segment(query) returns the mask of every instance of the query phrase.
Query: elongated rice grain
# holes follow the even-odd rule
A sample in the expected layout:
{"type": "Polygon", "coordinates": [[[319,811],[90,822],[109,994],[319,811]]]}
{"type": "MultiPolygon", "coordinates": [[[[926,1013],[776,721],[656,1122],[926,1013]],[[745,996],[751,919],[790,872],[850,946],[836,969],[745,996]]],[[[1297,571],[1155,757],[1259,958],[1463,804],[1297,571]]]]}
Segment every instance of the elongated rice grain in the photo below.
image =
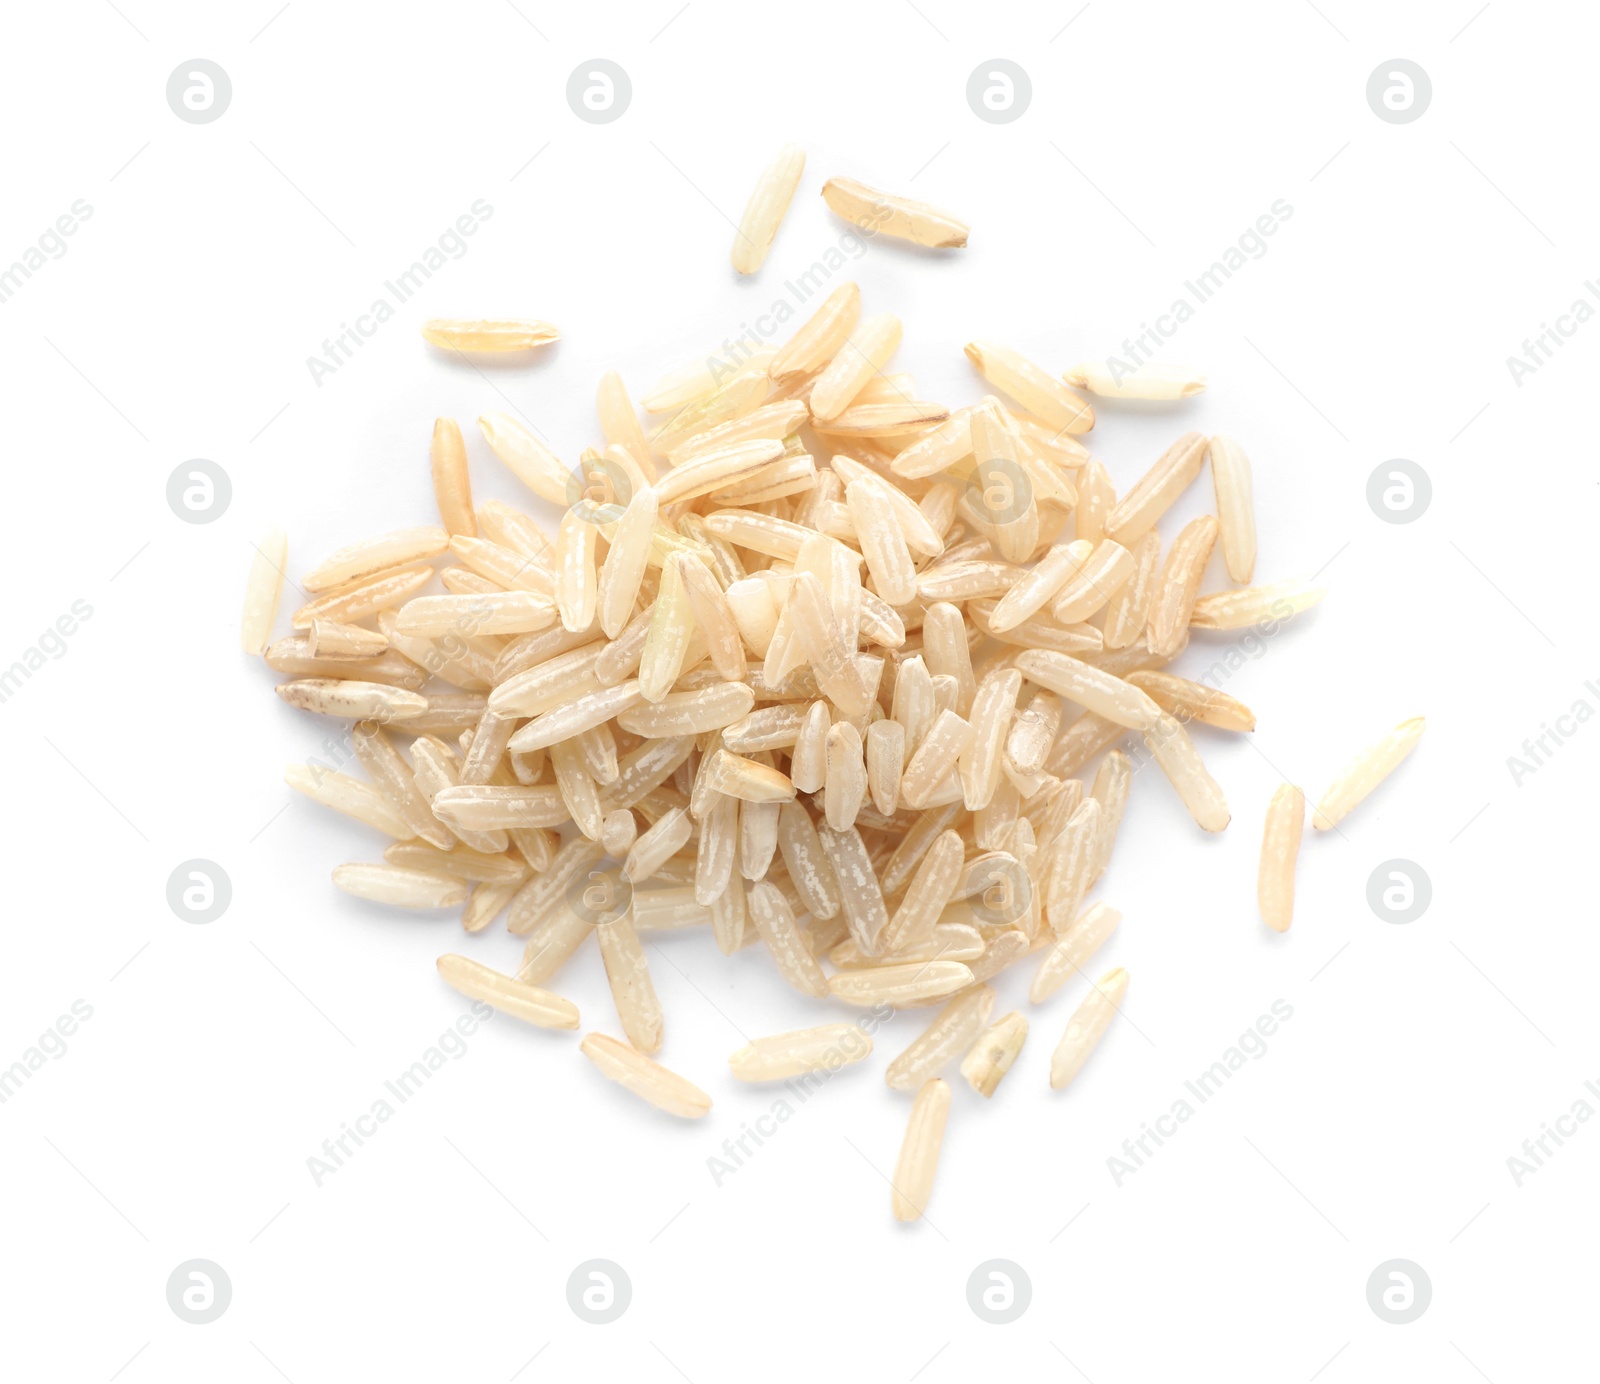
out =
{"type": "Polygon", "coordinates": [[[454,989],[470,998],[482,1000],[500,1011],[539,1027],[574,1031],[579,1025],[579,1010],[570,1000],[502,973],[464,956],[447,954],[439,957],[436,964],[441,978],[454,989]]]}
{"type": "Polygon", "coordinates": [[[1368,796],[1399,766],[1415,747],[1425,728],[1425,718],[1417,717],[1401,723],[1357,756],[1327,790],[1318,804],[1313,819],[1314,828],[1324,830],[1334,827],[1368,796]]]}
{"type": "Polygon", "coordinates": [[[453,351],[499,353],[532,349],[559,339],[559,329],[548,323],[530,319],[436,319],[425,321],[420,332],[431,344],[453,351]]]}
{"type": "Polygon", "coordinates": [[[828,994],[828,981],[806,945],[789,904],[774,884],[763,881],[750,886],[746,894],[749,917],[785,979],[803,993],[818,997],[828,994]]]}
{"type": "Polygon", "coordinates": [[[602,959],[618,1016],[628,1040],[636,1051],[648,1055],[660,1050],[664,1017],[650,977],[647,961],[631,919],[626,913],[611,921],[598,922],[595,927],[602,959]]]}
{"type": "Polygon", "coordinates": [[[1035,1004],[1041,1003],[1052,995],[1087,963],[1119,926],[1122,914],[1102,902],[1096,902],[1083,911],[1070,926],[1061,932],[1042,959],[1029,988],[1029,1001],[1035,1004]]]}
{"type": "Polygon", "coordinates": [[[591,1032],[580,1042],[580,1051],[609,1079],[618,1083],[643,1100],[670,1114],[689,1119],[700,1119],[711,1109],[711,1098],[684,1078],[654,1062],[628,1045],[601,1033],[591,1032]]]}
{"type": "Polygon", "coordinates": [[[1116,505],[1106,519],[1105,534],[1127,547],[1149,531],[1197,476],[1205,458],[1208,442],[1202,433],[1190,432],[1178,439],[1116,505]]]}
{"type": "Polygon", "coordinates": [[[455,877],[382,864],[352,863],[339,866],[333,871],[333,883],[345,892],[367,900],[399,907],[422,909],[454,907],[464,903],[467,895],[466,883],[455,877]]]}
{"type": "Polygon", "coordinates": [[[942,1079],[932,1078],[921,1087],[914,1101],[892,1181],[892,1209],[896,1221],[911,1222],[921,1218],[931,1197],[951,1101],[950,1087],[942,1079]]]}
{"type": "Polygon", "coordinates": [[[919,201],[879,191],[853,179],[833,178],[827,181],[822,190],[823,199],[834,213],[871,234],[882,234],[932,248],[962,248],[967,244],[969,226],[950,214],[919,201]]]}
{"type": "Polygon", "coordinates": [[[974,1091],[986,1098],[992,1097],[1000,1082],[1019,1056],[1028,1032],[1027,1019],[1019,1012],[1012,1012],[997,1022],[979,1036],[962,1062],[959,1070],[974,1091]]]}
{"type": "Polygon", "coordinates": [[[372,784],[310,763],[291,764],[285,771],[285,780],[291,788],[320,803],[365,823],[398,840],[411,839],[415,834],[388,798],[372,784]]]}
{"type": "Polygon", "coordinates": [[[881,314],[860,321],[818,378],[811,392],[809,405],[813,418],[825,422],[844,412],[868,380],[883,367],[900,343],[902,331],[900,320],[892,314],[881,314]]]}
{"type": "Polygon", "coordinates": [[[1109,369],[1104,363],[1084,362],[1064,372],[1065,382],[1103,397],[1144,400],[1169,401],[1191,397],[1206,390],[1205,375],[1187,367],[1144,362],[1130,373],[1109,369]]]}
{"type": "Polygon", "coordinates": [[[1232,817],[1221,789],[1210,775],[1183,726],[1173,717],[1163,713],[1144,732],[1145,741],[1152,755],[1197,823],[1206,831],[1223,831],[1232,817]]]}
{"type": "Polygon", "coordinates": [[[1128,986],[1128,972],[1118,968],[1101,977],[1073,1015],[1052,1055],[1050,1081],[1052,1089],[1063,1089],[1072,1082],[1095,1049],[1119,1008],[1128,986]]]}
{"type": "Polygon", "coordinates": [[[884,1004],[897,1008],[917,1006],[947,997],[972,983],[972,971],[962,962],[936,960],[884,965],[837,973],[826,981],[828,990],[835,998],[864,1008],[884,1004]]]}
{"type": "Polygon", "coordinates": [[[735,236],[732,254],[733,267],[741,274],[752,274],[761,268],[792,198],[805,165],[805,151],[796,144],[784,146],[762,172],[746,206],[735,236]]]}
{"type": "Polygon", "coordinates": [[[1130,552],[1132,568],[1107,602],[1103,625],[1103,644],[1108,651],[1128,648],[1145,630],[1150,602],[1155,588],[1160,560],[1160,535],[1154,528],[1134,543],[1130,552]]]}
{"type": "Polygon", "coordinates": [[[1150,653],[1171,658],[1183,647],[1201,579],[1217,538],[1218,524],[1214,516],[1204,515],[1185,526],[1174,542],[1157,580],[1148,615],[1146,640],[1150,653]]]}
{"type": "Polygon", "coordinates": [[[280,530],[272,528],[255,548],[247,581],[241,619],[241,645],[245,653],[258,656],[266,652],[276,619],[287,556],[287,536],[280,530]]]}
{"type": "Polygon", "coordinates": [[[756,1039],[730,1056],[729,1065],[735,1079],[746,1082],[776,1081],[819,1071],[832,1072],[861,1061],[872,1053],[872,1037],[853,1023],[835,1023],[756,1039]]]}
{"type": "Polygon", "coordinates": [[[1281,933],[1289,929],[1293,917],[1296,864],[1304,826],[1305,804],[1302,790],[1291,784],[1283,784],[1275,792],[1266,813],[1258,874],[1258,904],[1262,918],[1273,931],[1281,933]]]}
{"type": "Polygon", "coordinates": [[[974,367],[991,385],[1017,402],[1025,410],[1052,427],[1066,433],[1082,433],[1091,430],[1095,421],[1092,407],[1042,368],[1013,349],[995,342],[976,340],[966,344],[965,352],[974,367]]]}
{"type": "Polygon", "coordinates": [[[1211,437],[1208,453],[1210,459],[1220,528],[1220,538],[1225,564],[1231,580],[1246,585],[1252,580],[1257,552],[1257,540],[1253,501],[1253,485],[1250,463],[1242,447],[1231,438],[1221,435],[1211,437]]]}
{"type": "Polygon", "coordinates": [[[459,426],[453,418],[438,418],[434,426],[430,452],[432,475],[436,501],[444,527],[449,533],[476,536],[476,519],[473,513],[465,447],[459,426]]]}
{"type": "Polygon", "coordinates": [[[1189,623],[1194,628],[1220,630],[1240,629],[1267,622],[1280,622],[1319,603],[1326,594],[1327,588],[1313,587],[1303,579],[1291,579],[1270,585],[1216,593],[1194,600],[1189,623]]]}

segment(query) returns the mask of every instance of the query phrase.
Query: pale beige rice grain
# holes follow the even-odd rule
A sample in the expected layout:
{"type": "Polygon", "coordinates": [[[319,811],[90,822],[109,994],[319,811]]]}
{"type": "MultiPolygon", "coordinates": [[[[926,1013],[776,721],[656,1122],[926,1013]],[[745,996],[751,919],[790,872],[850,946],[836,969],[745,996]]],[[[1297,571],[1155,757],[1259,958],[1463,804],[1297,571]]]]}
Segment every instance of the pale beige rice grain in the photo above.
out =
{"type": "Polygon", "coordinates": [[[1175,540],[1158,577],[1148,612],[1146,642],[1151,653],[1162,657],[1173,657],[1183,648],[1201,580],[1218,536],[1218,523],[1214,516],[1203,515],[1186,525],[1175,540]]]}
{"type": "Polygon", "coordinates": [[[1327,588],[1311,586],[1305,579],[1296,578],[1269,585],[1215,593],[1196,599],[1192,609],[1190,623],[1193,628],[1220,630],[1240,629],[1271,622],[1280,622],[1319,603],[1327,593],[1327,588]]]}
{"type": "Polygon", "coordinates": [[[314,678],[280,684],[275,690],[288,705],[320,714],[357,719],[396,721],[414,718],[427,709],[427,699],[416,693],[389,685],[353,680],[314,678]]]}
{"type": "Polygon", "coordinates": [[[351,863],[338,866],[333,873],[333,883],[345,892],[370,901],[406,908],[429,909],[459,906],[466,901],[467,885],[456,877],[383,864],[351,863]]]}
{"type": "Polygon", "coordinates": [[[580,1050],[607,1078],[620,1084],[637,1096],[667,1113],[689,1119],[700,1119],[711,1109],[711,1098],[684,1078],[654,1062],[628,1045],[601,1033],[591,1032],[581,1041],[580,1050]]]}
{"type": "Polygon", "coordinates": [[[597,922],[595,928],[602,960],[617,1012],[627,1038],[636,1051],[648,1055],[659,1051],[662,1039],[663,1015],[650,975],[645,955],[630,917],[625,913],[613,920],[597,922]]]}
{"type": "Polygon", "coordinates": [[[1223,792],[1209,773],[1183,726],[1173,717],[1163,713],[1144,732],[1145,741],[1152,755],[1197,823],[1205,830],[1214,832],[1224,830],[1231,817],[1223,792]]]}
{"type": "Polygon", "coordinates": [[[1041,960],[1029,989],[1029,1001],[1038,1004],[1047,999],[1086,964],[1119,926],[1122,914],[1103,902],[1096,902],[1083,911],[1068,928],[1062,931],[1041,960]]]}
{"type": "Polygon", "coordinates": [[[287,537],[281,530],[271,529],[255,547],[247,583],[241,618],[241,645],[245,653],[258,656],[266,652],[276,619],[287,556],[287,537]]]}
{"type": "Polygon", "coordinates": [[[530,319],[448,319],[436,318],[425,321],[420,332],[431,344],[454,351],[499,353],[532,349],[559,339],[559,329],[548,323],[530,319]]]}
{"type": "Polygon", "coordinates": [[[1258,875],[1258,905],[1263,919],[1273,930],[1281,933],[1288,930],[1293,918],[1296,864],[1304,826],[1305,804],[1302,790],[1291,784],[1283,784],[1275,792],[1266,813],[1258,875]]]}
{"type": "Polygon", "coordinates": [[[1188,367],[1145,362],[1130,373],[1109,368],[1104,363],[1084,362],[1064,372],[1065,382],[1103,397],[1144,400],[1169,401],[1191,397],[1206,390],[1205,375],[1188,367]]]}
{"type": "Polygon", "coordinates": [[[573,1030],[579,1026],[578,1007],[566,998],[493,970],[477,961],[460,955],[447,954],[439,957],[436,964],[442,979],[457,991],[471,998],[482,1000],[502,1012],[542,1028],[573,1030]]]}
{"type": "Polygon", "coordinates": [[[1313,816],[1313,826],[1319,830],[1326,830],[1336,826],[1398,767],[1416,746],[1425,728],[1425,718],[1417,717],[1401,723],[1356,757],[1323,795],[1313,816]]]}
{"type": "Polygon", "coordinates": [[[1178,439],[1115,506],[1106,518],[1105,534],[1128,547],[1149,531],[1197,476],[1206,456],[1209,441],[1200,433],[1190,432],[1178,439]]]}
{"type": "Polygon", "coordinates": [[[969,227],[951,214],[919,201],[880,191],[856,180],[838,177],[827,180],[822,190],[823,199],[835,214],[872,234],[882,234],[931,248],[963,248],[967,242],[969,227]]]}
{"type": "Polygon", "coordinates": [[[778,1081],[818,1071],[832,1072],[861,1061],[871,1054],[873,1047],[871,1036],[854,1023],[835,1023],[758,1038],[730,1056],[729,1065],[735,1079],[745,1082],[778,1081]]]}
{"type": "Polygon", "coordinates": [[[992,1097],[1000,1082],[1019,1056],[1028,1032],[1028,1020],[1019,1012],[1012,1012],[997,1022],[979,1036],[961,1063],[960,1072],[975,1092],[987,1098],[992,1097]]]}
{"type": "Polygon", "coordinates": [[[792,198],[804,168],[805,152],[799,145],[789,144],[784,146],[762,172],[751,194],[736,232],[732,253],[733,267],[741,274],[752,274],[761,268],[792,198]]]}
{"type": "Polygon", "coordinates": [[[1067,433],[1083,433],[1093,428],[1095,414],[1091,406],[1045,370],[1010,347],[992,341],[974,340],[965,345],[965,353],[980,375],[1001,392],[1016,401],[1025,410],[1052,427],[1067,433]]]}
{"type": "Polygon", "coordinates": [[[931,1197],[951,1101],[950,1087],[942,1079],[932,1078],[921,1087],[914,1101],[892,1182],[892,1209],[896,1221],[911,1222],[921,1218],[931,1197]]]}
{"type": "Polygon", "coordinates": [[[1050,1082],[1052,1089],[1063,1089],[1072,1082],[1099,1043],[1125,996],[1129,978],[1126,969],[1118,968],[1101,977],[1074,1014],[1052,1056],[1050,1082]]]}
{"type": "Polygon", "coordinates": [[[1106,650],[1122,650],[1132,645],[1145,629],[1151,597],[1154,591],[1160,563],[1160,535],[1154,528],[1133,544],[1131,551],[1132,569],[1113,593],[1106,607],[1103,625],[1103,643],[1106,650]]]}

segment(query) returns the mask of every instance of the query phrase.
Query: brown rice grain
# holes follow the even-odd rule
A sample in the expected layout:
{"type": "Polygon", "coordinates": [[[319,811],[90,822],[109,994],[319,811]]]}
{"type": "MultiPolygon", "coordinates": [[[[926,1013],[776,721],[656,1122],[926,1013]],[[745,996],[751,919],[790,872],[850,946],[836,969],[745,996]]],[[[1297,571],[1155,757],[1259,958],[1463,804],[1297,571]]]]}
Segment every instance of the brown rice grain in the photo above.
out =
{"type": "Polygon", "coordinates": [[[432,344],[453,351],[497,353],[528,350],[559,339],[559,329],[548,323],[530,319],[436,319],[426,320],[421,329],[422,337],[432,344]]]}
{"type": "Polygon", "coordinates": [[[1118,968],[1101,977],[1071,1018],[1052,1056],[1050,1082],[1052,1089],[1063,1089],[1072,1082],[1095,1049],[1119,1008],[1128,986],[1128,972],[1118,968]]]}
{"type": "Polygon", "coordinates": [[[911,1222],[921,1218],[931,1197],[951,1101],[950,1087],[941,1079],[933,1077],[922,1086],[914,1100],[892,1182],[892,1209],[896,1221],[911,1222]]]}
{"type": "Polygon", "coordinates": [[[1318,804],[1313,819],[1314,828],[1324,830],[1334,827],[1379,786],[1409,756],[1425,730],[1425,718],[1417,717],[1401,723],[1357,756],[1327,790],[1318,804]]]}
{"type": "Polygon", "coordinates": [[[784,146],[762,172],[747,203],[735,236],[731,262],[738,273],[746,275],[755,273],[764,261],[796,189],[805,164],[805,152],[799,145],[789,144],[784,146]]]}
{"type": "Polygon", "coordinates": [[[461,994],[486,1002],[497,1010],[542,1028],[573,1030],[579,1027],[579,1010],[570,1000],[502,973],[464,956],[448,954],[439,957],[436,966],[442,979],[461,994]]]}
{"type": "Polygon", "coordinates": [[[388,864],[351,863],[337,866],[332,875],[334,884],[347,893],[371,901],[404,908],[429,909],[459,906],[465,902],[467,894],[466,884],[457,877],[397,867],[388,864]]]}
{"type": "Polygon", "coordinates": [[[601,1033],[591,1032],[581,1042],[579,1050],[609,1079],[618,1083],[643,1100],[670,1114],[689,1119],[700,1119],[711,1109],[711,1098],[684,1078],[654,1062],[628,1045],[601,1033]]]}

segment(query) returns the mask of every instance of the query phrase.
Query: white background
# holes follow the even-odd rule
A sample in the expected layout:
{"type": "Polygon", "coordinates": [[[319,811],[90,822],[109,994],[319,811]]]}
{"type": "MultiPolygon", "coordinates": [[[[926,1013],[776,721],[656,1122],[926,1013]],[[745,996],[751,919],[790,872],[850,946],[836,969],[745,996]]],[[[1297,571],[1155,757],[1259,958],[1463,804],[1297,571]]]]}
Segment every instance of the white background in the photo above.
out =
{"type": "MultiPolygon", "coordinates": [[[[1593,992],[1592,769],[1600,731],[1586,728],[1518,788],[1505,761],[1600,675],[1592,646],[1596,325],[1517,387],[1505,359],[1585,292],[1600,209],[1589,173],[1597,16],[1579,5],[1321,3],[958,6],[952,3],[540,5],[69,3],[10,13],[1,261],[15,258],[79,197],[94,215],[1,309],[13,571],[0,637],[6,665],[80,598],[94,615],[4,706],[11,908],[0,990],[0,1066],[83,999],[94,1015],[0,1110],[7,1376],[44,1380],[653,1379],[969,1378],[1346,1380],[1571,1378],[1590,1353],[1597,1134],[1587,1125],[1518,1188],[1505,1162],[1600,1079],[1593,992]],[[956,404],[979,396],[960,346],[975,335],[1007,341],[1057,370],[1116,349],[1281,198],[1293,217],[1169,345],[1165,358],[1206,368],[1211,392],[1176,409],[1105,405],[1090,444],[1125,489],[1180,430],[1229,431],[1255,460],[1263,581],[1320,571],[1332,594],[1227,684],[1260,718],[1252,737],[1198,736],[1235,812],[1226,834],[1202,837],[1161,781],[1141,774],[1103,896],[1127,917],[1102,959],[1132,972],[1127,1010],[1070,1092],[1048,1091],[1048,1055],[1082,985],[1027,1007],[1025,965],[1003,979],[1000,1013],[1021,1004],[1034,1035],[992,1102],[959,1086],[928,1220],[896,1226],[886,1188],[908,1107],[881,1072],[925,1020],[906,1014],[719,1188],[706,1163],[778,1094],[734,1085],[724,1063],[744,1037],[849,1016],[790,993],[758,950],[725,960],[702,935],[653,942],[650,963],[668,1015],[663,1059],[714,1095],[706,1121],[673,1122],[598,1079],[567,1036],[497,1020],[320,1188],[306,1162],[464,1011],[431,967],[445,949],[510,966],[517,940],[360,904],[331,888],[330,869],[383,843],[286,790],[283,765],[315,755],[329,727],[284,708],[236,642],[250,544],[282,524],[295,577],[346,540],[433,518],[425,447],[436,414],[463,420],[478,493],[522,500],[469,421],[491,409],[525,414],[569,460],[594,439],[593,386],[612,367],[638,392],[747,323],[842,234],[816,193],[833,173],[913,193],[971,220],[970,249],[941,255],[878,242],[852,268],[870,310],[899,313],[921,394],[956,404]],[[1270,935],[1253,909],[1261,814],[1281,776],[1317,792],[1362,742],[1416,713],[1430,725],[1414,758],[1336,834],[1307,837],[1293,932],[1270,935]],[[1120,1188],[1105,1162],[1279,998],[1294,1008],[1268,1049],[1120,1188]],[[356,358],[317,387],[305,362],[480,197],[493,217],[356,358]],[[433,314],[541,316],[564,336],[531,362],[476,371],[426,348],[416,326],[433,314]],[[808,148],[806,176],[763,273],[735,281],[730,232],[759,167],[788,139],[808,148]],[[978,121],[963,94],[973,65],[1000,56],[1031,73],[1032,108],[1009,126],[978,121]],[[632,107],[613,125],[582,124],[564,100],[568,73],[599,55],[630,72],[632,107]],[[168,73],[198,55],[227,69],[233,104],[213,125],[183,124],[165,104],[168,73]],[[1384,124],[1366,104],[1368,74],[1399,55],[1431,74],[1433,105],[1415,124],[1384,124]],[[167,475],[196,456],[227,470],[234,499],[217,523],[185,525],[166,506],[167,475]],[[634,1301],[614,1326],[586,1325],[567,1307],[567,1275],[593,1257],[624,1267],[634,1301]],[[1435,498],[1417,523],[1381,523],[1365,501],[1369,473],[1399,456],[1429,472],[1435,498]],[[165,903],[169,872],[197,856],[227,870],[233,904],[215,924],[187,925],[165,903]],[[1380,922],[1365,901],[1374,866],[1398,856],[1427,870],[1433,905],[1407,927],[1380,922]],[[233,1304],[213,1325],[184,1323],[166,1305],[167,1275],[196,1256],[229,1273],[233,1304]],[[1025,1269],[1033,1305],[1014,1325],[986,1325],[966,1305],[968,1274],[992,1257],[1025,1269]],[[1369,1273],[1398,1256],[1427,1270],[1434,1300],[1413,1325],[1381,1322],[1365,1300],[1369,1273]]],[[[589,1028],[617,1029],[592,952],[560,975],[589,1028]]],[[[1228,641],[1200,636],[1179,671],[1204,669],[1228,641]]],[[[1174,520],[1211,506],[1206,476],[1174,520]]]]}

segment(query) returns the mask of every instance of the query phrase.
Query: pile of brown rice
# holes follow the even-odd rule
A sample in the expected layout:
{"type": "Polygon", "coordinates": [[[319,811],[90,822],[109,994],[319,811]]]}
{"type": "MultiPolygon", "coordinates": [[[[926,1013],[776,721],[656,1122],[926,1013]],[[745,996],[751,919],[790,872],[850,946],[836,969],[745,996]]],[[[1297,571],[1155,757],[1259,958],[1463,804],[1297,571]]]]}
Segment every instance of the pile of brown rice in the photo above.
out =
{"type": "MultiPolygon", "coordinates": [[[[1205,387],[1198,375],[1166,368],[1115,381],[1090,365],[1057,376],[1001,344],[972,341],[965,352],[994,393],[957,409],[921,399],[911,376],[887,371],[902,331],[891,313],[863,317],[860,290],[846,283],[781,347],[719,371],[713,361],[675,372],[642,399],[657,426],[647,431],[615,372],[601,380],[596,404],[603,443],[569,468],[523,425],[501,413],[478,419],[489,448],[537,497],[566,511],[555,534],[497,500],[474,507],[462,434],[450,418],[435,424],[430,459],[441,522],[354,542],[303,575],[293,635],[270,643],[287,553],[281,534],[262,543],[246,596],[243,645],[286,679],[276,690],[292,706],[354,721],[353,745],[367,778],[296,765],[291,786],[393,838],[380,862],[339,865],[334,883],[358,897],[411,909],[459,908],[468,933],[502,915],[527,949],[514,975],[453,954],[437,963],[447,984],[540,1027],[578,1029],[577,1006],[545,987],[594,935],[625,1039],[591,1031],[580,1048],[601,1072],[666,1112],[695,1119],[712,1103],[694,1083],[655,1062],[664,1027],[640,933],[703,927],[725,955],[758,945],[796,990],[849,1006],[940,1006],[925,1031],[887,1067],[890,1087],[916,1093],[894,1180],[893,1214],[915,1220],[930,1196],[950,1100],[948,1067],[991,1096],[1028,1036],[1022,1013],[991,1019],[998,973],[1026,961],[1035,1005],[1081,977],[1084,993],[1053,1051],[1050,1086],[1070,1084],[1120,1009],[1128,972],[1084,973],[1121,916],[1089,895],[1107,869],[1133,779],[1131,732],[1203,830],[1222,831],[1231,813],[1184,724],[1250,731],[1254,714],[1231,696],[1168,671],[1195,629],[1234,631],[1303,611],[1323,594],[1298,580],[1257,587],[1250,466],[1238,442],[1186,432],[1123,494],[1084,445],[1095,411],[1068,383],[1104,394],[1179,400],[1205,387]],[[1210,459],[1217,512],[1184,525],[1164,549],[1157,525],[1210,459]],[[1233,587],[1201,595],[1207,562],[1218,545],[1233,587]]],[[[729,1058],[735,1079],[767,1082],[868,1057],[872,1040],[849,1022],[761,1038],[729,1058]]],[[[1281,933],[1290,923],[1305,799],[1286,784],[1268,807],[1257,894],[1263,919],[1281,933]]],[[[836,179],[823,192],[838,214],[926,244],[963,246],[968,228],[945,213],[836,179]]],[[[1321,800],[1314,824],[1332,827],[1407,755],[1423,727],[1408,720],[1361,756],[1321,800]]],[[[759,268],[804,162],[787,150],[758,185],[733,254],[743,273],[759,268]]],[[[530,349],[557,336],[544,322],[429,322],[427,340],[460,350],[530,349]]]]}

